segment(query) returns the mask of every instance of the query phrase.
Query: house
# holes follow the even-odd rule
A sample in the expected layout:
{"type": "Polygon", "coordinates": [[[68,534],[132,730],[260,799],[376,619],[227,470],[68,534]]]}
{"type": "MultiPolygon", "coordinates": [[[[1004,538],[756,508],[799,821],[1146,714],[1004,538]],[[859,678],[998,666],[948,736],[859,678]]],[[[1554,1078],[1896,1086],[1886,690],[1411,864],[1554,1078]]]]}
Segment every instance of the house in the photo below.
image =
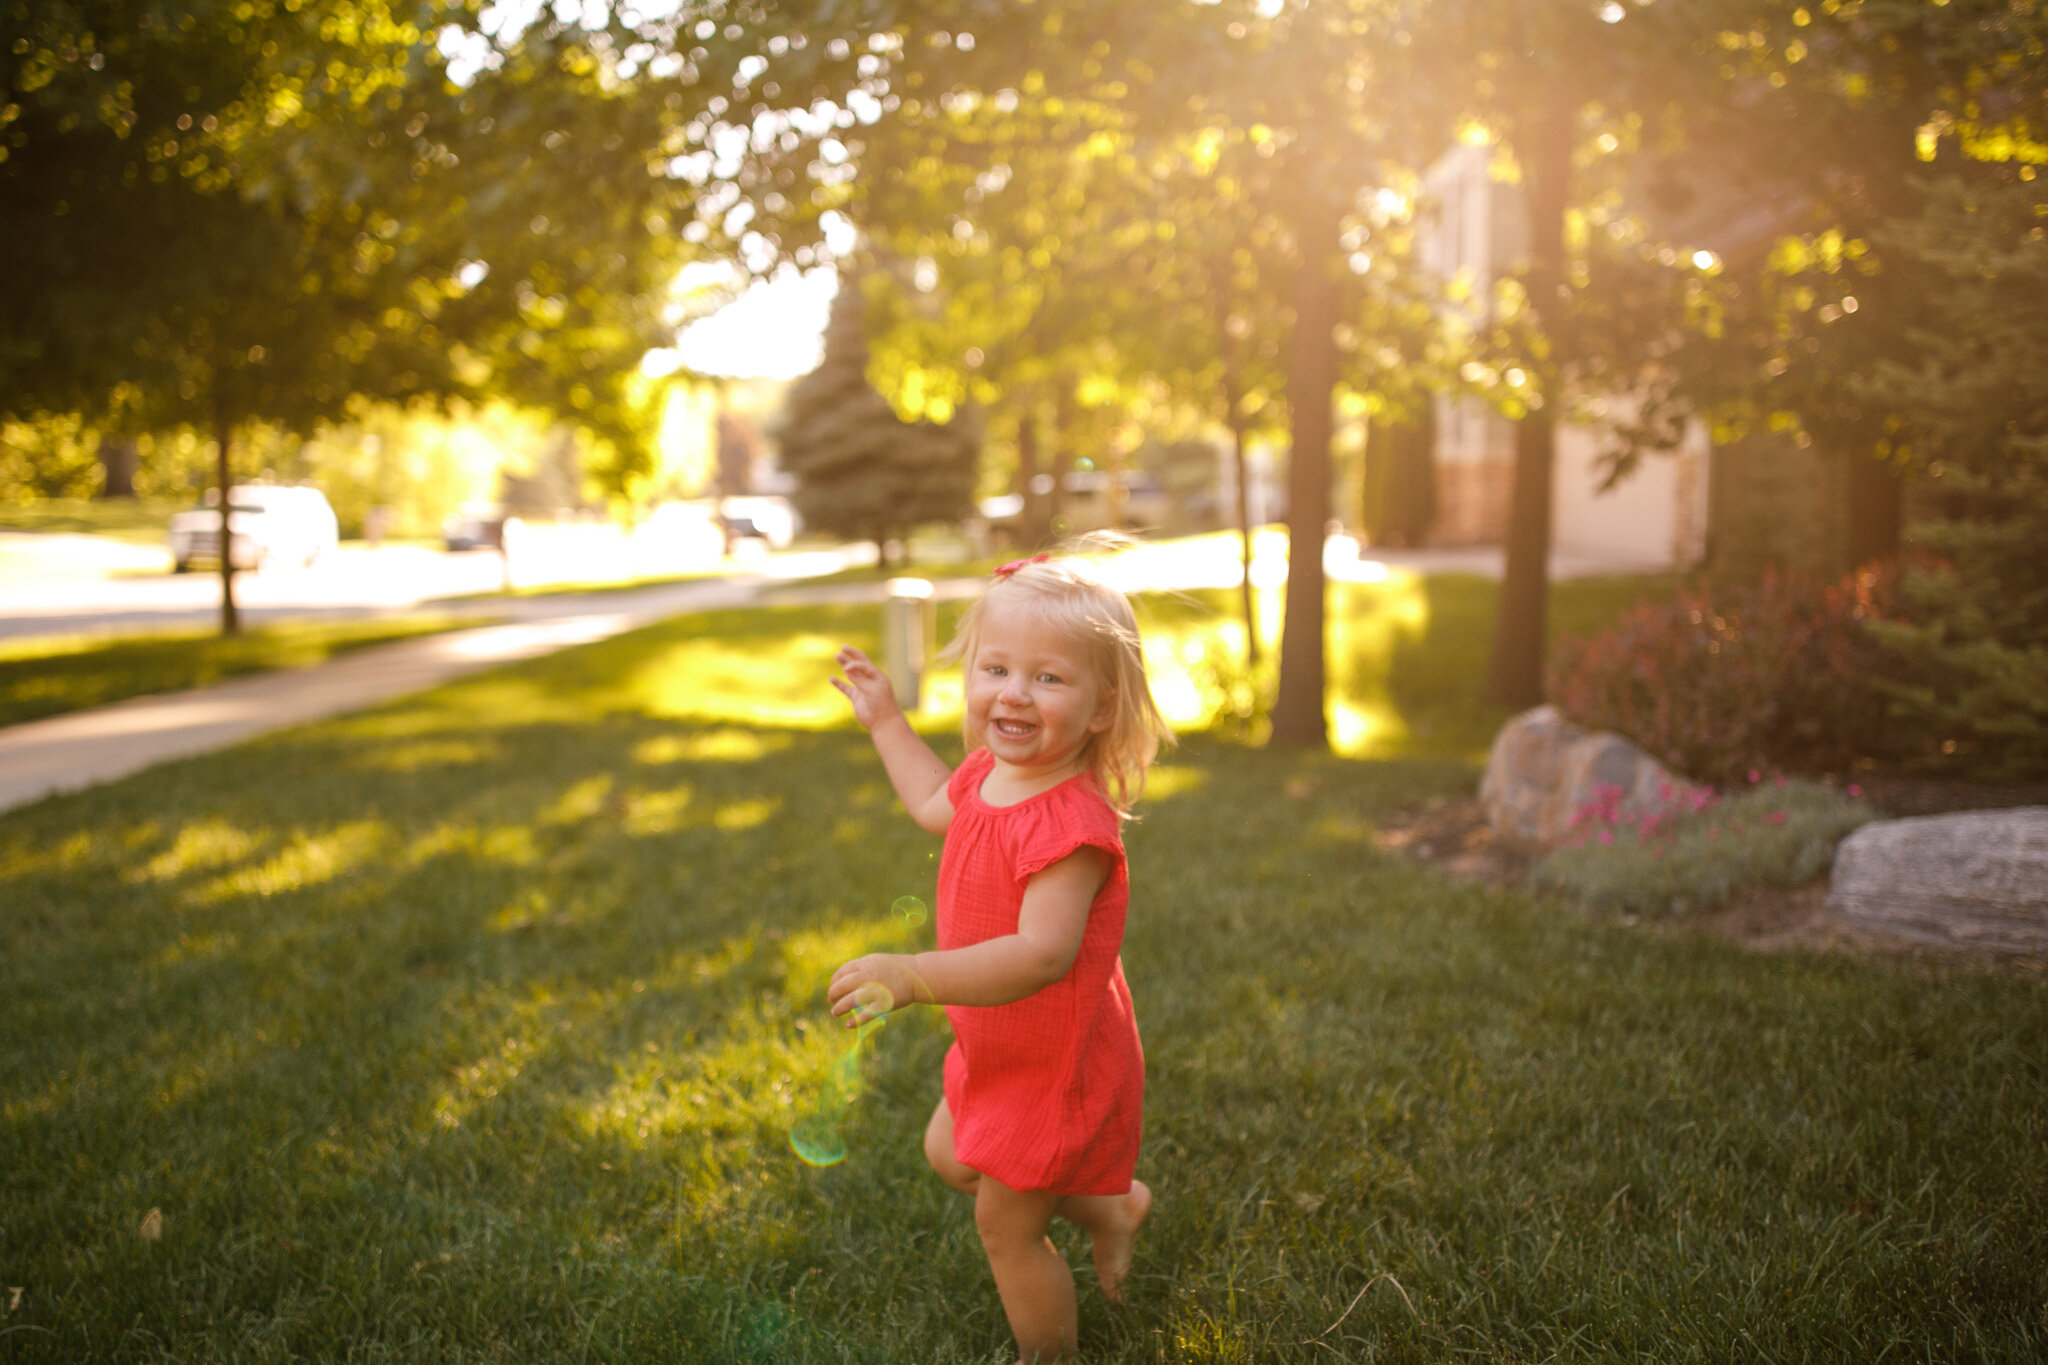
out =
{"type": "MultiPolygon", "coordinates": [[[[1690,567],[1706,553],[1711,447],[1704,425],[1694,421],[1676,451],[1648,455],[1627,479],[1603,492],[1600,455],[1609,445],[1599,431],[1569,424],[1558,428],[1553,477],[1553,546],[1560,551],[1648,568],[1690,567]]],[[[1464,279],[1476,323],[1499,278],[1513,271],[1526,250],[1527,226],[1519,188],[1498,181],[1489,172],[1493,149],[1459,142],[1438,158],[1424,175],[1425,216],[1417,235],[1423,267],[1445,280],[1464,279]]],[[[1434,516],[1426,539],[1434,545],[1497,545],[1505,539],[1514,460],[1515,425],[1477,397],[1439,394],[1434,400],[1434,516]]]]}
{"type": "MultiPolygon", "coordinates": [[[[1864,450],[1826,450],[1782,433],[1758,430],[1718,445],[1696,419],[1675,450],[1647,455],[1631,476],[1602,492],[1600,458],[1607,441],[1597,430],[1560,426],[1553,473],[1553,547],[1567,553],[1641,567],[1706,568],[1718,576],[1746,578],[1770,566],[1834,575],[1895,550],[1904,506],[1912,499],[1896,471],[1864,450]]],[[[1717,153],[1697,147],[1636,159],[1624,192],[1631,211],[1651,221],[1655,237],[1737,264],[1758,259],[1783,235],[1798,231],[1812,204],[1803,191],[1752,162],[1745,147],[1725,146],[1717,153]]],[[[1504,540],[1512,481],[1514,426],[1476,398],[1439,396],[1421,434],[1428,452],[1400,477],[1434,493],[1422,506],[1430,526],[1421,539],[1439,545],[1490,545],[1504,540]]],[[[1426,171],[1418,247],[1423,264],[1446,280],[1465,279],[1476,318],[1499,278],[1517,268],[1528,247],[1520,189],[1492,179],[1492,148],[1459,143],[1426,171]]]]}

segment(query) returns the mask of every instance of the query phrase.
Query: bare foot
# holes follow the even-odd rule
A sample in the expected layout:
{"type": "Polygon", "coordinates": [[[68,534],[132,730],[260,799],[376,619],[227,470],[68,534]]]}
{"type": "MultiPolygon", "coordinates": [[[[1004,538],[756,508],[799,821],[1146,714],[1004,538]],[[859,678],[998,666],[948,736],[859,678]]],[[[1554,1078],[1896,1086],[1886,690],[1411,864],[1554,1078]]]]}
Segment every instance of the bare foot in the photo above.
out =
{"type": "Polygon", "coordinates": [[[1133,1180],[1130,1191],[1118,1201],[1117,1212],[1113,1218],[1092,1230],[1091,1249],[1099,1287],[1104,1299],[1111,1303],[1121,1303],[1122,1286],[1131,1266],[1137,1232],[1148,1216],[1152,1205],[1152,1193],[1144,1183],[1133,1180]]]}

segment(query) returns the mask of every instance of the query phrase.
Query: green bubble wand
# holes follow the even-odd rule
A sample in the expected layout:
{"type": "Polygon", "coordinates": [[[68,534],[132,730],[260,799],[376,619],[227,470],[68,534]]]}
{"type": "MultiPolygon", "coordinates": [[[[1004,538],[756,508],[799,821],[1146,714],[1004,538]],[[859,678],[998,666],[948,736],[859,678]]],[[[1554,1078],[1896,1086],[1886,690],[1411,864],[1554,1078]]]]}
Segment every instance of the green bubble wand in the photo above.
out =
{"type": "MultiPolygon", "coordinates": [[[[863,1090],[860,1059],[862,1045],[869,1034],[883,1026],[896,1003],[889,991],[878,983],[868,983],[853,991],[855,1035],[848,1052],[833,1063],[821,1088],[816,1106],[790,1129],[789,1142],[794,1154],[807,1165],[823,1168],[845,1160],[848,1152],[840,1126],[847,1107],[863,1090]]],[[[899,897],[890,907],[898,919],[912,928],[923,924],[927,913],[924,903],[914,896],[899,897]]]]}

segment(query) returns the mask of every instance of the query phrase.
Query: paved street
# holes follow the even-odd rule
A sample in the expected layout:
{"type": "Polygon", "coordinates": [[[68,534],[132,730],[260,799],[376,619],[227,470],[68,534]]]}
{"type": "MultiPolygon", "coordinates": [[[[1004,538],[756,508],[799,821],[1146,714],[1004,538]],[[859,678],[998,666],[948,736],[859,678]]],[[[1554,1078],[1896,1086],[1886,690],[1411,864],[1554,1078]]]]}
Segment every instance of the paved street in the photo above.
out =
{"type": "MultiPolygon", "coordinates": [[[[89,535],[0,532],[0,638],[90,634],[134,634],[207,627],[218,620],[220,585],[215,572],[172,573],[164,547],[89,535]]],[[[350,619],[421,610],[494,617],[524,614],[535,599],[497,597],[506,582],[505,560],[492,551],[452,553],[413,543],[375,548],[352,542],[307,568],[281,567],[236,575],[237,600],[249,625],[292,619],[350,619]]],[[[734,561],[692,560],[622,537],[612,527],[534,527],[512,575],[520,588],[697,572],[733,572],[774,580],[807,578],[872,559],[864,545],[805,553],[743,555],[734,561]]]]}

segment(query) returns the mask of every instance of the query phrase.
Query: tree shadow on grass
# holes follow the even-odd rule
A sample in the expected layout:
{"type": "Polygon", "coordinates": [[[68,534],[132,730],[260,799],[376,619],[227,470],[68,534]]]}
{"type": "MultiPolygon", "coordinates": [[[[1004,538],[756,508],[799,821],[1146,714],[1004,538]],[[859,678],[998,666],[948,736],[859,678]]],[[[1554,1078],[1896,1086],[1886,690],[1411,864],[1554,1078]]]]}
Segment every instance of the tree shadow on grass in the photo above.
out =
{"type": "Polygon", "coordinates": [[[397,773],[364,761],[364,738],[338,726],[299,732],[151,775],[174,794],[174,817],[114,790],[39,806],[11,824],[0,897],[16,908],[7,1035],[8,1266],[34,1265],[39,1323],[145,1320],[160,1341],[268,1333],[312,1353],[344,1340],[564,1348],[590,1316],[570,1287],[655,1277],[609,1310],[603,1340],[672,1336],[747,1354],[762,1328],[728,1302],[733,1293],[795,1305],[834,1283],[829,1274],[901,1206],[923,1108],[899,1090],[929,1091],[941,1037],[908,1014],[885,1033],[858,1138],[878,1159],[813,1174],[786,1150],[786,1129],[840,1047],[821,1010],[823,979],[843,956],[909,941],[885,907],[905,891],[930,898],[933,842],[888,810],[866,742],[848,734],[744,733],[617,714],[584,726],[551,721],[497,727],[486,743],[446,741],[401,708],[412,751],[397,773]],[[146,1245],[132,1231],[146,1208],[165,1209],[165,1240],[146,1245]],[[91,1307],[114,1274],[118,1305],[91,1307]]]}
{"type": "MultiPolygon", "coordinates": [[[[932,1011],[906,1011],[881,1032],[841,1166],[802,1167],[784,1137],[847,1038],[825,1024],[822,982],[844,955],[912,941],[885,908],[906,891],[930,898],[935,842],[904,819],[860,734],[730,724],[727,692],[693,715],[653,714],[645,681],[687,713],[688,682],[655,659],[674,632],[532,665],[22,811],[0,821],[0,894],[10,933],[0,977],[0,1264],[27,1289],[6,1344],[27,1359],[99,1355],[608,1356],[635,1359],[998,1359],[1008,1339],[966,1207],[925,1172],[917,1144],[947,1038],[932,1011]],[[164,1210],[160,1242],[136,1233],[149,1208],[164,1210]]],[[[1455,1350],[1652,1354],[1674,1342],[1707,1358],[1745,1332],[1788,1354],[1847,1350],[1882,1333],[2021,1344],[2041,1245],[2042,1180],[2022,1173],[2040,1130],[1997,1098],[2048,1053],[2048,1026],[2030,982],[1913,979],[1863,964],[1776,964],[1558,917],[1518,896],[1451,885],[1371,848],[1377,817],[1470,786],[1462,766],[1353,763],[1194,741],[1165,767],[1128,838],[1136,893],[1125,953],[1150,1062],[1144,1174],[1162,1193],[1123,1311],[1083,1293],[1084,1333],[1100,1359],[1296,1358],[1316,1349],[1437,1359],[1455,1350]],[[1946,1178],[1939,1208],[1913,1193],[1933,1160],[1946,1178]]],[[[761,647],[744,623],[716,623],[739,649],[761,647]]]]}

